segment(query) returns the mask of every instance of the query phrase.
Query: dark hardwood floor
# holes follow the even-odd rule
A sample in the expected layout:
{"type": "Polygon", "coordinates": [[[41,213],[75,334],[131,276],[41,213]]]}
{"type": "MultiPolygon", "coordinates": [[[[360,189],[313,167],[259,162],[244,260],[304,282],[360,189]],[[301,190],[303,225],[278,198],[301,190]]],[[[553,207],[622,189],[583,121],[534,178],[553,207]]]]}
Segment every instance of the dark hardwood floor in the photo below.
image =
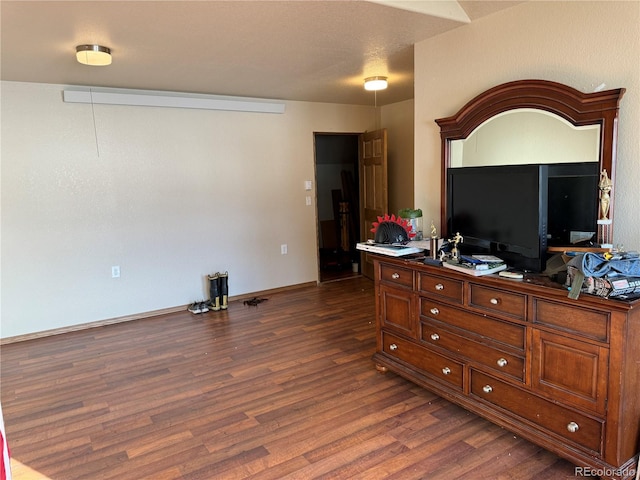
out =
{"type": "MultiPolygon", "coordinates": [[[[256,308],[232,301],[227,312],[199,314],[177,313],[1,346],[1,397],[8,439],[14,459],[50,480],[291,479],[575,479],[573,465],[391,373],[379,374],[370,360],[375,348],[373,284],[362,277],[274,294],[256,308]]],[[[35,477],[15,475],[16,480],[35,477]]]]}

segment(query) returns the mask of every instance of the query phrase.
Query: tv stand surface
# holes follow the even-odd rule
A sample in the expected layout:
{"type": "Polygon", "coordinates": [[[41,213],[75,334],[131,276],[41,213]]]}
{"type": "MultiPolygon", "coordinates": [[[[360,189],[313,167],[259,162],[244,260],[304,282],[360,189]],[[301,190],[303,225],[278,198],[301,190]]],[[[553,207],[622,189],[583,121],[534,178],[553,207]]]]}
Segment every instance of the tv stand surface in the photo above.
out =
{"type": "Polygon", "coordinates": [[[379,371],[392,371],[582,467],[587,467],[607,479],[632,479],[636,472],[640,435],[640,300],[625,302],[604,299],[584,294],[577,300],[569,299],[565,288],[542,275],[527,275],[520,281],[492,275],[475,277],[440,267],[424,264],[418,259],[391,258],[372,255],[375,275],[377,349],[373,358],[379,371]]]}

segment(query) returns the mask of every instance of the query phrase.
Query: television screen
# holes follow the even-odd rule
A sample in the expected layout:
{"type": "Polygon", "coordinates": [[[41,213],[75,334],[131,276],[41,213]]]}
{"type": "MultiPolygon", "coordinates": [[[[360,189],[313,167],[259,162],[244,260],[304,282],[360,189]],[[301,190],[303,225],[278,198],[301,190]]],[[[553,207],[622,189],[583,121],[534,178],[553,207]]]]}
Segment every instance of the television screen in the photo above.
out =
{"type": "Polygon", "coordinates": [[[591,161],[590,163],[575,163],[550,165],[548,177],[548,245],[559,246],[594,243],[597,230],[596,220],[598,213],[598,198],[599,164],[591,161]]]}
{"type": "Polygon", "coordinates": [[[547,181],[547,168],[543,165],[511,165],[501,166],[454,168],[448,169],[447,230],[450,236],[459,232],[464,239],[460,249],[466,253],[489,252],[504,259],[510,266],[521,270],[544,271],[546,258],[547,181]]]}

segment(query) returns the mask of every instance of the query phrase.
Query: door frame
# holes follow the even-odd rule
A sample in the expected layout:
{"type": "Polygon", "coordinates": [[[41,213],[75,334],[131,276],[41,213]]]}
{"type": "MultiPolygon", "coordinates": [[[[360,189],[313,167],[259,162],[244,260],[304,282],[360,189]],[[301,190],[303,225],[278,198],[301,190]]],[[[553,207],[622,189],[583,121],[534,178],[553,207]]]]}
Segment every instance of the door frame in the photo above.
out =
{"type": "MultiPolygon", "coordinates": [[[[346,136],[353,137],[357,140],[358,145],[352,165],[356,177],[354,197],[357,203],[354,207],[359,214],[360,210],[360,202],[361,198],[360,187],[361,182],[359,178],[360,172],[359,168],[360,150],[361,146],[359,140],[363,132],[330,132],[318,131],[313,133],[314,157],[315,206],[316,208],[315,222],[316,230],[317,252],[318,283],[344,278],[349,278],[360,275],[361,263],[358,272],[354,272],[350,269],[339,275],[335,278],[330,277],[323,279],[323,267],[321,255],[322,236],[321,223],[321,207],[319,203],[320,189],[318,170],[318,165],[323,163],[318,158],[319,155],[317,138],[321,136],[330,136],[341,137],[346,136]]],[[[350,245],[354,246],[361,239],[358,238],[349,240],[350,245]]],[[[360,236],[360,226],[356,225],[355,236],[360,236]]]]}

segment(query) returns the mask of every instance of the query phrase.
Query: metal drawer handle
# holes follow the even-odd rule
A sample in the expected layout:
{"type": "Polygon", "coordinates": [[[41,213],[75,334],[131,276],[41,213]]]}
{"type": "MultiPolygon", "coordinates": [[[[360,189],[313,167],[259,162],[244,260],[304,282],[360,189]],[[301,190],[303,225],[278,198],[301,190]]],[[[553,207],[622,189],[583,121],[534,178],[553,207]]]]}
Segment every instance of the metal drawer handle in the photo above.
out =
{"type": "Polygon", "coordinates": [[[574,433],[578,431],[579,429],[579,425],[576,423],[572,421],[567,426],[567,430],[572,433],[574,433]]]}
{"type": "Polygon", "coordinates": [[[439,283],[435,285],[435,290],[438,290],[439,291],[444,289],[444,285],[440,283],[439,283]]]}
{"type": "Polygon", "coordinates": [[[442,373],[445,375],[449,375],[451,373],[451,369],[449,367],[446,367],[442,368],[442,373]]]}
{"type": "Polygon", "coordinates": [[[484,393],[491,393],[493,389],[490,385],[484,385],[482,389],[484,393]]]}
{"type": "Polygon", "coordinates": [[[391,276],[391,278],[395,280],[396,279],[400,278],[400,274],[396,273],[393,273],[391,276]]]}
{"type": "Polygon", "coordinates": [[[508,361],[504,358],[499,358],[496,363],[500,367],[505,367],[508,363],[508,361]]]}
{"type": "Polygon", "coordinates": [[[389,347],[391,351],[394,351],[398,349],[398,346],[395,344],[391,344],[390,347],[389,347]]]}
{"type": "Polygon", "coordinates": [[[430,335],[430,338],[434,341],[438,341],[440,337],[437,333],[434,333],[430,335]]]}
{"type": "Polygon", "coordinates": [[[435,307],[434,307],[430,309],[430,313],[433,315],[438,315],[439,313],[439,309],[435,307]]]}
{"type": "Polygon", "coordinates": [[[501,301],[497,298],[491,298],[490,301],[491,304],[494,305],[498,305],[500,302],[501,301]]]}

